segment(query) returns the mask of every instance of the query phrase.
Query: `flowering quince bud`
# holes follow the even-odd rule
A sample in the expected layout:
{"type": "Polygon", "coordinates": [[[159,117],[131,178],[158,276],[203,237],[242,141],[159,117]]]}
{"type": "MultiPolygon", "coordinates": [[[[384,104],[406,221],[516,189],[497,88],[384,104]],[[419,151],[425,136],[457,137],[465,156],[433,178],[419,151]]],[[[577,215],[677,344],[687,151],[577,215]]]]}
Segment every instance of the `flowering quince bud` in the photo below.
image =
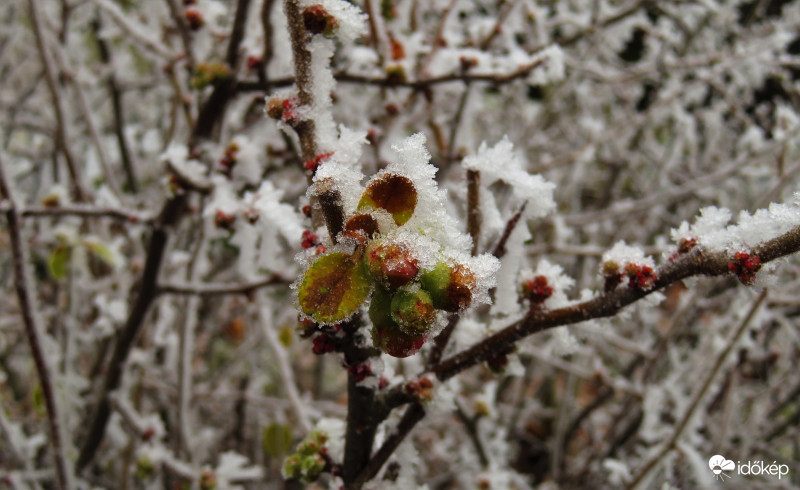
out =
{"type": "Polygon", "coordinates": [[[368,363],[358,363],[360,364],[355,364],[348,367],[348,372],[354,375],[356,383],[359,383],[365,379],[368,376],[372,375],[372,369],[368,363]]]}
{"type": "Polygon", "coordinates": [[[657,279],[657,276],[651,267],[646,265],[628,264],[627,263],[625,271],[629,279],[629,287],[634,289],[647,290],[652,289],[657,279]]]}
{"type": "Polygon", "coordinates": [[[435,320],[436,316],[434,307],[428,293],[421,289],[415,291],[408,288],[404,288],[397,291],[393,297],[391,303],[391,316],[393,321],[397,323],[401,330],[410,335],[416,335],[426,333],[435,320]]]}
{"type": "Polygon", "coordinates": [[[760,259],[757,255],[742,251],[734,253],[734,259],[728,263],[728,271],[736,275],[741,282],[746,285],[751,285],[755,282],[756,274],[761,268],[762,264],[760,259]]]}
{"type": "Polygon", "coordinates": [[[541,304],[553,294],[553,288],[549,286],[547,278],[545,276],[539,275],[522,283],[521,287],[522,295],[533,303],[536,304],[541,304]]]}
{"type": "Polygon", "coordinates": [[[423,289],[429,294],[436,309],[440,309],[450,312],[456,312],[467,308],[471,304],[473,291],[477,284],[474,274],[464,265],[451,266],[444,262],[439,262],[432,270],[424,272],[420,277],[420,283],[423,289]]]}
{"type": "Polygon", "coordinates": [[[332,352],[336,350],[337,346],[337,342],[335,337],[324,332],[322,332],[314,338],[312,342],[313,344],[312,350],[314,354],[319,355],[332,352]]]}
{"type": "Polygon", "coordinates": [[[430,401],[433,397],[433,382],[426,376],[416,380],[409,381],[405,384],[404,389],[406,393],[417,398],[420,401],[430,401]]]}
{"type": "Polygon", "coordinates": [[[305,28],[310,34],[323,34],[326,36],[333,36],[339,26],[337,19],[326,11],[321,5],[314,5],[305,9],[303,13],[303,20],[305,28]]]}
{"type": "Polygon", "coordinates": [[[311,217],[311,209],[312,209],[310,205],[306,204],[307,205],[303,205],[301,209],[302,214],[307,217],[311,217]]]}
{"type": "Polygon", "coordinates": [[[692,250],[693,248],[697,246],[697,239],[689,237],[691,238],[683,238],[679,241],[678,248],[678,254],[685,254],[692,250]]]}
{"type": "Polygon", "coordinates": [[[315,430],[302,442],[297,447],[296,452],[285,460],[282,470],[284,477],[301,479],[309,483],[315,481],[325,469],[328,462],[328,454],[325,445],[327,441],[327,435],[324,431],[315,430]]]}
{"type": "Polygon", "coordinates": [[[265,111],[270,118],[283,121],[283,122],[292,126],[297,123],[297,101],[296,97],[290,97],[285,99],[278,97],[271,97],[267,102],[265,111]]]}
{"type": "Polygon", "coordinates": [[[319,238],[317,234],[309,230],[304,230],[302,233],[302,237],[301,248],[306,249],[311,248],[319,245],[319,238]]]}
{"type": "Polygon", "coordinates": [[[306,161],[304,164],[305,171],[310,171],[312,174],[316,172],[317,167],[323,162],[332,156],[334,154],[331,152],[321,154],[317,155],[314,159],[306,161]]]}
{"type": "Polygon", "coordinates": [[[369,317],[373,324],[372,337],[374,345],[391,356],[401,358],[409,357],[419,351],[426,341],[426,337],[422,335],[410,335],[404,332],[392,319],[391,308],[392,297],[390,293],[379,288],[373,294],[368,313],[369,317]]]}
{"type": "Polygon", "coordinates": [[[369,270],[374,280],[382,286],[389,289],[394,290],[412,281],[418,273],[418,262],[408,247],[403,244],[386,240],[375,240],[368,245],[365,254],[365,259],[369,270]]]}
{"type": "Polygon", "coordinates": [[[205,20],[202,14],[198,9],[194,8],[187,8],[184,13],[184,16],[191,30],[197,31],[205,25],[205,20]]]}

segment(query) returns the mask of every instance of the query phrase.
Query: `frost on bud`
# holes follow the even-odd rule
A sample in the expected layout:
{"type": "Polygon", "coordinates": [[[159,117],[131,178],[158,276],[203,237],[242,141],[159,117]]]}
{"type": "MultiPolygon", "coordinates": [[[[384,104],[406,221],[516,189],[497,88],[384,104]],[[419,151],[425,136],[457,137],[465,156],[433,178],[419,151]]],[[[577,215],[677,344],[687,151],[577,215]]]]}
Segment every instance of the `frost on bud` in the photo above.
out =
{"type": "Polygon", "coordinates": [[[418,275],[418,261],[408,246],[398,242],[383,240],[378,240],[370,243],[366,250],[365,257],[366,263],[370,273],[374,280],[385,288],[394,290],[410,282],[418,275]]]}
{"type": "Polygon", "coordinates": [[[436,319],[436,315],[430,295],[423,290],[419,289],[415,291],[409,288],[405,288],[397,291],[391,302],[391,316],[393,321],[406,333],[412,335],[425,334],[436,319]]]}
{"type": "Polygon", "coordinates": [[[389,212],[398,226],[402,225],[408,221],[412,216],[417,203],[417,191],[411,180],[406,177],[394,174],[386,174],[371,179],[358,205],[358,210],[382,208],[389,212]]]}
{"type": "Polygon", "coordinates": [[[536,304],[541,304],[553,294],[553,288],[548,283],[547,276],[539,275],[522,283],[521,288],[522,295],[533,303],[536,304]]]}
{"type": "Polygon", "coordinates": [[[334,252],[326,255],[322,255],[314,261],[306,272],[298,289],[298,300],[303,313],[313,318],[316,322],[325,324],[334,323],[344,320],[357,310],[369,294],[371,287],[370,277],[360,261],[354,259],[351,255],[340,252],[334,252]]]}
{"type": "Polygon", "coordinates": [[[330,37],[334,35],[339,26],[337,19],[326,11],[321,5],[314,5],[305,9],[303,13],[303,20],[305,29],[312,34],[323,34],[330,37]]]}
{"type": "Polygon", "coordinates": [[[694,238],[681,238],[678,245],[678,254],[685,254],[692,250],[697,244],[697,240],[694,238]]]}
{"type": "Polygon", "coordinates": [[[281,121],[291,126],[297,123],[297,101],[296,97],[290,97],[286,98],[278,97],[272,97],[268,99],[266,106],[265,111],[270,118],[281,121]]]}
{"type": "Polygon", "coordinates": [[[472,292],[477,284],[474,274],[464,265],[451,266],[444,262],[439,262],[432,270],[424,272],[420,277],[421,286],[429,294],[436,309],[440,309],[450,312],[456,312],[468,308],[472,300],[472,292]]]}
{"type": "Polygon", "coordinates": [[[657,279],[657,275],[650,266],[630,263],[626,265],[625,272],[629,279],[628,287],[645,291],[652,289],[657,279]]]}
{"type": "Polygon", "coordinates": [[[401,358],[409,357],[420,350],[426,339],[424,335],[410,335],[404,332],[393,320],[391,311],[392,295],[387,291],[377,289],[372,297],[368,314],[373,324],[372,337],[374,345],[381,350],[394,357],[401,358]]]}
{"type": "Polygon", "coordinates": [[[736,275],[741,282],[746,285],[752,285],[755,281],[757,272],[761,269],[762,263],[760,259],[757,255],[742,251],[734,253],[734,259],[728,263],[728,271],[736,275]]]}

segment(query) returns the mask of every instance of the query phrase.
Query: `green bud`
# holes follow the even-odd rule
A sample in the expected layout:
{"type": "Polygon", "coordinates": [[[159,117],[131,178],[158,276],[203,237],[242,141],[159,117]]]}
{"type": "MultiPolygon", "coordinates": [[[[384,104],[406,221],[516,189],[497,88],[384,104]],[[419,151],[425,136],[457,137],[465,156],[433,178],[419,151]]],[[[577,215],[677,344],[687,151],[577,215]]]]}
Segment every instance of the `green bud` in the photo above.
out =
{"type": "Polygon", "coordinates": [[[404,288],[397,291],[391,301],[391,318],[404,332],[410,335],[415,335],[424,334],[435,321],[435,310],[430,295],[422,289],[413,290],[408,288],[404,288]]]}

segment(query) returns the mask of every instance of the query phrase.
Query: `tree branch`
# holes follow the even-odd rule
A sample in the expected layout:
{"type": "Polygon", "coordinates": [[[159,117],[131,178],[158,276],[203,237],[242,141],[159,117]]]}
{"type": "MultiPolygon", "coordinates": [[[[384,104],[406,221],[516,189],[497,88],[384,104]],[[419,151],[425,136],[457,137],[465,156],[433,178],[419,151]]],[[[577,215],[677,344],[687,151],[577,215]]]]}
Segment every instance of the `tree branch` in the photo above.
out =
{"type": "Polygon", "coordinates": [[[358,490],[367,482],[376,476],[382,467],[418,422],[424,418],[425,414],[425,408],[417,401],[407,409],[394,432],[385,440],[383,444],[370,460],[368,465],[361,471],[351,485],[345,487],[348,490],[358,490]]]}
{"type": "MultiPolygon", "coordinates": [[[[551,328],[614,315],[624,307],[640,299],[677,281],[696,275],[716,276],[728,273],[729,254],[722,252],[707,252],[698,247],[691,252],[661,266],[656,271],[658,277],[653,288],[647,291],[626,287],[620,287],[612,291],[604,293],[588,301],[571,306],[548,311],[534,310],[517,322],[492,335],[470,348],[443,361],[431,369],[440,380],[446,380],[462,371],[479,363],[491,356],[505,351],[522,338],[551,328]]],[[[796,252],[800,249],[800,226],[785,234],[768,241],[755,248],[753,252],[765,263],[796,252]]]]}
{"type": "Polygon", "coordinates": [[[186,200],[185,195],[181,194],[172,197],[166,202],[162,211],[154,224],[154,228],[148,245],[147,256],[142,277],[134,288],[134,302],[129,315],[119,335],[109,363],[96,406],[87,424],[89,428],[76,463],[76,468],[79,473],[92,461],[103,438],[111,412],[108,397],[119,386],[128,356],[135,343],[151,303],[157,296],[157,278],[166,248],[169,228],[176,224],[181,214],[186,200]]]}

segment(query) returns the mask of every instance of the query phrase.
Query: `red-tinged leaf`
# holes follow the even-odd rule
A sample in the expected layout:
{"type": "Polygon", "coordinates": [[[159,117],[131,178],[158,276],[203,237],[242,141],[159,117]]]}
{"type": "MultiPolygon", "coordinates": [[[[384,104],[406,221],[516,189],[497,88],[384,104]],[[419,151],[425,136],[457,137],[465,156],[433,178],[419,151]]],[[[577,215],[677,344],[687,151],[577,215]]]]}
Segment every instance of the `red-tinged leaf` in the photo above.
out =
{"type": "Polygon", "coordinates": [[[357,238],[363,238],[366,240],[371,240],[374,234],[378,232],[379,228],[377,220],[370,214],[357,214],[353,216],[345,223],[343,232],[345,236],[349,236],[357,238]]]}
{"type": "Polygon", "coordinates": [[[340,252],[335,252],[319,257],[308,269],[299,288],[298,298],[302,311],[319,323],[334,323],[345,319],[359,308],[370,292],[371,284],[368,274],[360,260],[355,260],[353,256],[340,252]]]}
{"type": "Polygon", "coordinates": [[[417,203],[417,191],[411,180],[406,177],[394,174],[388,174],[375,178],[369,183],[358,205],[359,210],[367,208],[382,208],[389,212],[398,226],[407,222],[412,216],[417,203]]]}

